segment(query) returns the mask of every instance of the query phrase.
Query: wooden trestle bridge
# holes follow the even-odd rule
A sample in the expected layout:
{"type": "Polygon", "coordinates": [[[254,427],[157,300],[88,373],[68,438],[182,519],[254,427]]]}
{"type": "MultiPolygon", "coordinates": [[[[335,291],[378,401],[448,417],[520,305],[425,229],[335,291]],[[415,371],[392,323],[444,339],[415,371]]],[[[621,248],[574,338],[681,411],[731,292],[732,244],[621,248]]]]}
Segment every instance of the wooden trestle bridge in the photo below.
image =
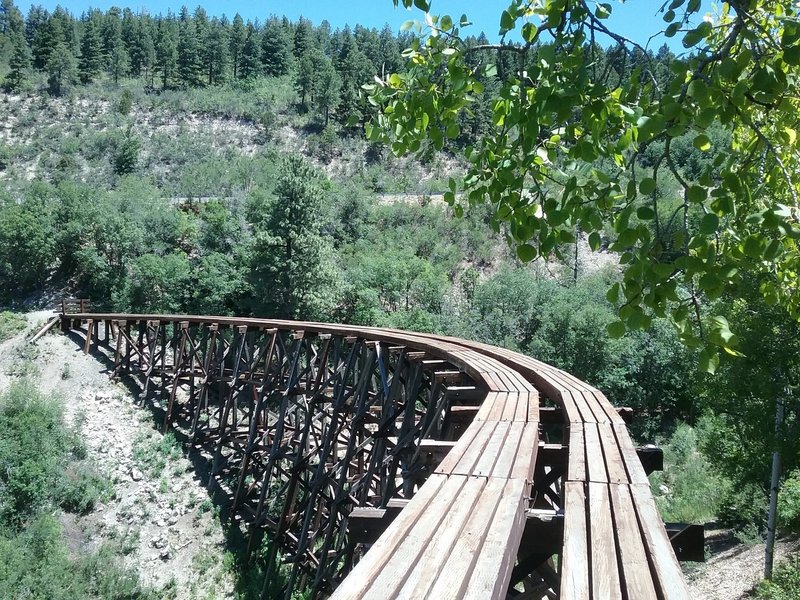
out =
{"type": "Polygon", "coordinates": [[[515,352],[464,340],[378,328],[246,318],[91,313],[83,302],[65,302],[60,326],[113,360],[113,376],[129,376],[140,384],[142,396],[165,411],[164,428],[180,429],[211,462],[211,484],[229,496],[233,516],[249,533],[251,550],[270,538],[268,566],[282,560],[288,590],[307,589],[313,598],[431,598],[530,598],[658,600],[690,598],[675,552],[682,558],[702,558],[702,536],[692,544],[696,529],[664,528],[648,485],[649,453],[634,448],[621,413],[597,390],[562,371],[515,352]]]}

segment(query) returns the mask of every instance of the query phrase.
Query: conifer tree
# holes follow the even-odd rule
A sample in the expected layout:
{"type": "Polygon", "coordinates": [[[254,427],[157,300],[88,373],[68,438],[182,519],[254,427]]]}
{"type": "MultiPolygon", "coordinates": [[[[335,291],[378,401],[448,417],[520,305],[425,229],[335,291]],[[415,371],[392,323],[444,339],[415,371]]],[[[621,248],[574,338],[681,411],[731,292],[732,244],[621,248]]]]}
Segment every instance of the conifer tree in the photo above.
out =
{"type": "Polygon", "coordinates": [[[80,44],[80,55],[78,63],[78,71],[79,77],[82,83],[91,83],[98,76],[101,71],[103,63],[103,47],[96,13],[93,13],[85,22],[83,34],[80,44]]]}
{"type": "Polygon", "coordinates": [[[335,108],[339,102],[342,80],[330,60],[324,57],[317,73],[318,83],[314,99],[314,103],[317,109],[324,119],[324,125],[327,126],[329,122],[330,110],[335,108]]]}
{"type": "Polygon", "coordinates": [[[241,62],[243,49],[247,38],[248,32],[240,13],[235,14],[230,31],[229,42],[229,50],[233,79],[239,78],[239,69],[241,62]]]}
{"type": "Polygon", "coordinates": [[[130,66],[128,54],[119,31],[112,43],[111,51],[108,57],[108,71],[112,78],[115,84],[118,84],[120,78],[126,76],[130,66]]]}
{"type": "Polygon", "coordinates": [[[50,17],[46,11],[44,11],[44,22],[40,22],[32,26],[33,36],[32,41],[29,41],[31,49],[34,67],[39,70],[45,70],[47,66],[51,53],[55,47],[59,42],[63,42],[60,31],[50,17]]]}
{"type": "Polygon", "coordinates": [[[200,44],[197,34],[197,30],[193,21],[189,19],[180,23],[177,51],[177,58],[178,76],[181,84],[186,87],[195,87],[202,84],[203,67],[201,56],[200,44]]]}
{"type": "Polygon", "coordinates": [[[331,243],[322,233],[322,191],[315,170],[301,157],[294,155],[284,161],[276,188],[276,199],[254,224],[254,240],[251,258],[251,278],[260,296],[253,302],[256,313],[278,318],[324,319],[333,307],[333,292],[336,281],[336,271],[332,261],[331,243]]]}
{"type": "Polygon", "coordinates": [[[292,45],[292,40],[286,28],[275,19],[270,19],[267,23],[263,33],[261,52],[262,59],[265,74],[272,76],[281,76],[287,74],[290,68],[292,53],[291,49],[292,45]]]}
{"type": "Polygon", "coordinates": [[[75,82],[77,75],[77,64],[73,54],[68,49],[63,41],[59,40],[51,50],[46,67],[46,71],[48,75],[48,90],[52,96],[60,96],[64,94],[68,86],[75,82]]]}
{"type": "Polygon", "coordinates": [[[13,41],[13,34],[18,33],[24,35],[24,19],[21,12],[15,5],[13,0],[2,0],[0,3],[0,33],[6,36],[13,41]]]}
{"type": "Polygon", "coordinates": [[[259,39],[258,33],[252,23],[248,23],[246,35],[240,58],[240,64],[237,75],[241,79],[248,79],[254,77],[258,74],[260,68],[259,39]]]}
{"type": "Polygon", "coordinates": [[[171,85],[177,75],[178,63],[177,43],[175,37],[174,28],[175,19],[171,15],[166,18],[160,19],[158,23],[158,28],[157,37],[155,45],[156,68],[160,74],[163,89],[167,89],[171,85]]]}
{"type": "Polygon", "coordinates": [[[295,58],[299,60],[314,46],[313,31],[311,22],[301,17],[296,26],[294,37],[294,45],[293,49],[295,58]]]}
{"type": "Polygon", "coordinates": [[[317,65],[321,62],[322,58],[321,53],[308,50],[300,59],[295,79],[295,87],[300,95],[302,108],[308,108],[307,100],[313,101],[317,82],[317,65]]]}
{"type": "Polygon", "coordinates": [[[11,40],[12,46],[12,52],[9,61],[9,72],[6,78],[7,84],[10,90],[15,91],[21,89],[30,69],[31,63],[31,53],[22,31],[12,32],[11,40]]]}
{"type": "Polygon", "coordinates": [[[136,21],[134,28],[134,37],[129,49],[131,74],[138,77],[144,74],[149,79],[156,59],[154,42],[149,21],[141,18],[136,21]]]}
{"type": "Polygon", "coordinates": [[[208,85],[213,85],[224,81],[227,71],[230,58],[229,53],[229,41],[227,32],[220,22],[216,18],[206,27],[202,52],[204,72],[206,73],[208,85]]]}

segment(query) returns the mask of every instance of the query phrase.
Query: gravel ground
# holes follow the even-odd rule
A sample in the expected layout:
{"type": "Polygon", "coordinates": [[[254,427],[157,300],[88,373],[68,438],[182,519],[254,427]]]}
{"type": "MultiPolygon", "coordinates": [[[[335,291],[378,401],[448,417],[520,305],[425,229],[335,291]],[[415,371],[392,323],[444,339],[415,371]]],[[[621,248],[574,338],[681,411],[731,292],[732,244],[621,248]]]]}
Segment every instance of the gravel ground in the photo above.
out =
{"type": "Polygon", "coordinates": [[[100,472],[114,484],[114,497],[86,516],[64,515],[62,521],[71,550],[94,550],[107,540],[124,540],[128,551],[126,562],[138,570],[142,583],[157,588],[173,584],[178,599],[233,598],[233,576],[223,564],[226,550],[224,536],[207,491],[190,463],[177,448],[168,453],[158,450],[163,436],[155,428],[151,411],[135,404],[128,388],[111,382],[102,362],[85,354],[75,341],[59,333],[57,327],[32,346],[25,341],[53,314],[47,310],[27,314],[30,325],[28,330],[0,345],[0,392],[19,376],[27,376],[35,380],[43,391],[63,400],[68,421],[81,423],[90,458],[100,472]]]}
{"type": "MultiPolygon", "coordinates": [[[[737,542],[732,536],[730,531],[707,531],[706,538],[711,548],[711,557],[704,563],[690,570],[690,589],[694,598],[698,600],[738,600],[750,598],[752,590],[763,577],[765,544],[748,545],[737,542]]],[[[800,552],[800,538],[785,538],[777,541],[775,560],[776,565],[790,554],[800,552]]]]}

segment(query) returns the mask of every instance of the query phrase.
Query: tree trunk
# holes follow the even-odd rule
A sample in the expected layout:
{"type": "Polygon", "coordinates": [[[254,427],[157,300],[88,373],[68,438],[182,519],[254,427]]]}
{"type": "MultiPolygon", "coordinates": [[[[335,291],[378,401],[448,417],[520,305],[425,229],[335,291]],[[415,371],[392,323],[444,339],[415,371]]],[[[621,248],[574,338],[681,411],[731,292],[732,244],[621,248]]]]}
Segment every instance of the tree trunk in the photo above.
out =
{"type": "Polygon", "coordinates": [[[775,446],[772,459],[772,468],[770,490],[770,498],[767,529],[767,536],[765,554],[765,560],[764,577],[768,579],[772,578],[774,555],[774,550],[776,529],[777,507],[781,471],[780,436],[784,414],[784,403],[783,398],[779,397],[776,401],[775,428],[775,446]]]}

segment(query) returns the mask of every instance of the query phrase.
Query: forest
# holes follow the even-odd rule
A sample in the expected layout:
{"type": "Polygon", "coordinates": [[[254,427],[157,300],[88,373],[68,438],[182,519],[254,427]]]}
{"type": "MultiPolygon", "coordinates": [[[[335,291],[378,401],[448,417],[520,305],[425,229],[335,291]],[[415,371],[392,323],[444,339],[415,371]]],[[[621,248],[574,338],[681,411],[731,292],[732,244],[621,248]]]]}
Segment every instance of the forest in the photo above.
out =
{"type": "MultiPolygon", "coordinates": [[[[520,222],[482,202],[458,203],[471,192],[455,180],[473,175],[469,155],[501,124],[494,99],[512,74],[548,55],[548,43],[529,43],[522,52],[497,52],[484,34],[464,37],[465,63],[472,73],[470,105],[428,132],[430,146],[378,133],[379,124],[401,116],[383,113],[380,80],[401,85],[417,76],[407,48],[419,46],[419,30],[345,28],[266,15],[263,21],[209,14],[201,7],[157,15],[122,7],[76,14],[33,6],[25,14],[10,0],[2,0],[0,15],[0,301],[0,341],[18,327],[15,315],[71,294],[89,298],[99,310],[186,314],[249,315],[390,327],[451,335],[512,348],[564,369],[601,389],[616,405],[634,409],[632,431],[638,442],[662,444],[668,466],[650,480],[665,521],[716,523],[750,545],[765,537],[773,449],[783,456],[778,528],[783,535],[800,532],[800,405],[792,392],[800,374],[800,330],[797,319],[764,296],[761,275],[744,273],[741,291],[733,293],[706,279],[691,295],[699,319],[722,313],[737,329],[737,346],[710,358],[677,319],[640,311],[622,320],[632,283],[623,272],[631,230],[604,222],[589,233],[564,216],[534,250],[520,222]],[[783,401],[785,417],[776,432],[775,404],[783,401]]],[[[58,470],[85,457],[76,431],[58,431],[59,413],[28,383],[0,397],[0,465],[16,465],[21,451],[41,438],[49,441],[41,463],[0,470],[0,598],[145,598],[149,593],[127,571],[97,569],[97,560],[117,565],[111,551],[79,559],[81,589],[65,596],[47,586],[70,561],[51,511],[82,511],[108,492],[90,471],[74,481],[61,481],[58,470]]],[[[671,165],[656,178],[632,181],[632,209],[626,218],[640,238],[669,240],[714,232],[719,221],[701,202],[686,203],[683,190],[712,189],[728,175],[716,150],[738,143],[732,126],[710,117],[701,142],[689,129],[642,146],[632,160],[641,169],[659,169],[666,143],[671,165]],[[655,211],[645,201],[657,197],[655,211]]],[[[628,53],[619,46],[586,40],[592,59],[583,84],[623,87],[646,67],[654,89],[668,89],[692,53],[676,55],[666,44],[656,51],[628,53]]],[[[796,563],[753,592],[759,598],[796,598],[796,563]]],[[[614,173],[613,159],[585,149],[586,172],[605,185],[614,173]]],[[[239,597],[253,597],[243,582],[239,597]]]]}

